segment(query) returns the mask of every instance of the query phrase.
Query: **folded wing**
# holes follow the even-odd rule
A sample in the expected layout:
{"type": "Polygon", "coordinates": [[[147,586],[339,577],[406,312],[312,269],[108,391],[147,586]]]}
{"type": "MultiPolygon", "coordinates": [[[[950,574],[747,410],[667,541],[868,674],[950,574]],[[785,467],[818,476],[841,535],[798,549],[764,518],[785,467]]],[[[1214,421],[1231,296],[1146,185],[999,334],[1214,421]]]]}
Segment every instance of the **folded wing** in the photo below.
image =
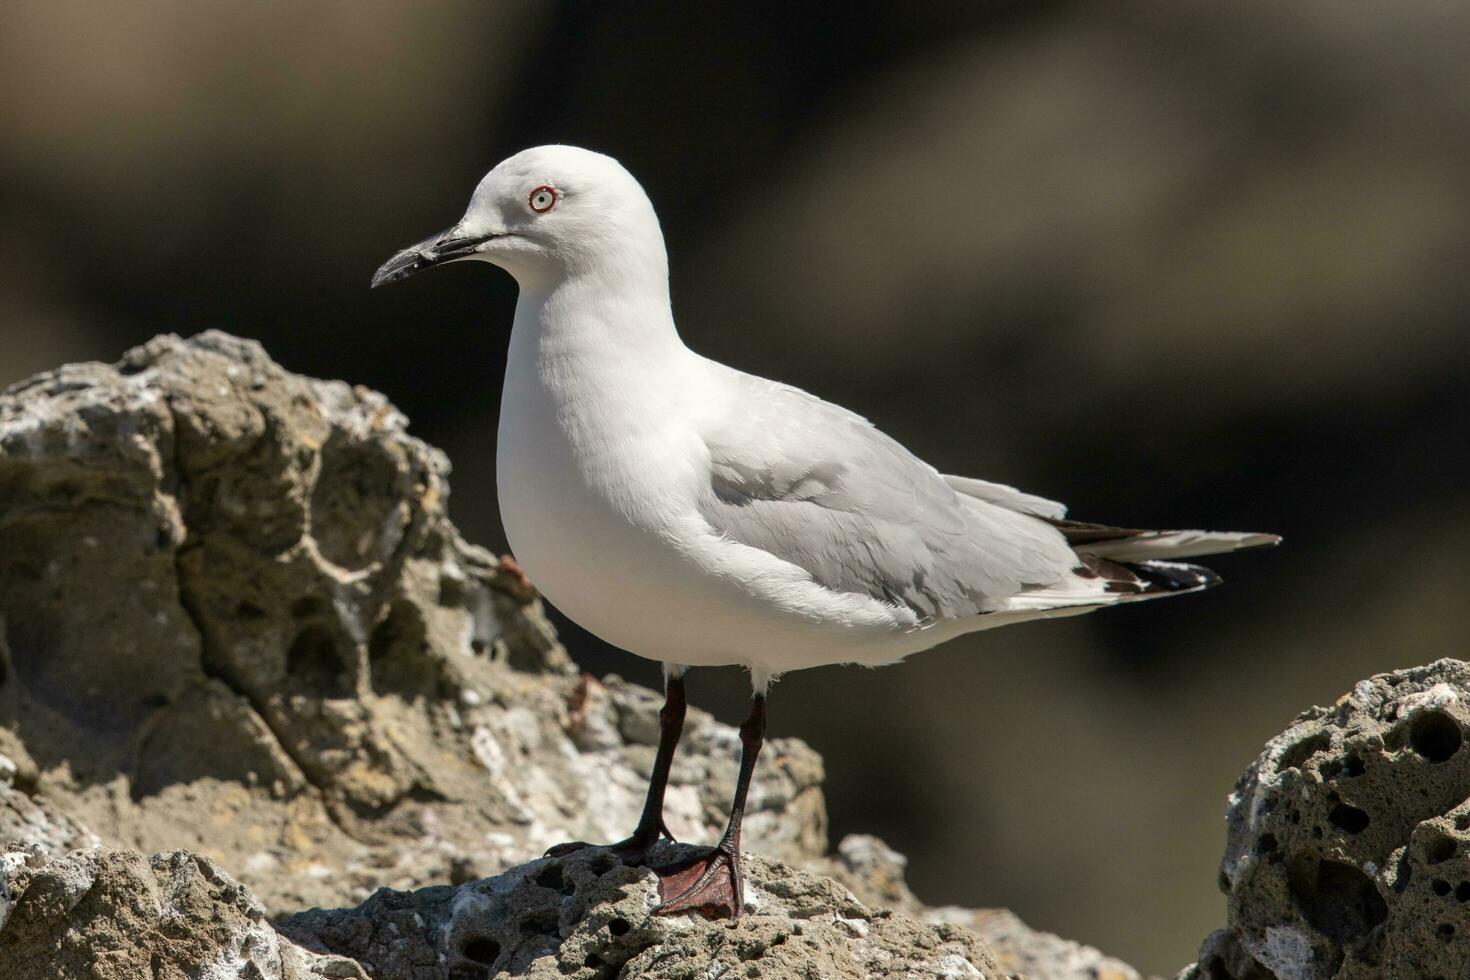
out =
{"type": "Polygon", "coordinates": [[[742,375],[745,398],[705,432],[712,477],[698,504],[702,516],[722,535],[798,566],[827,589],[864,595],[910,609],[924,623],[984,616],[988,625],[1086,611],[1117,603],[1203,590],[1221,581],[1212,571],[1177,559],[1279,543],[1275,535],[1228,532],[1138,530],[1067,520],[1063,505],[999,483],[941,474],[859,416],[789,386],[742,375]]]}

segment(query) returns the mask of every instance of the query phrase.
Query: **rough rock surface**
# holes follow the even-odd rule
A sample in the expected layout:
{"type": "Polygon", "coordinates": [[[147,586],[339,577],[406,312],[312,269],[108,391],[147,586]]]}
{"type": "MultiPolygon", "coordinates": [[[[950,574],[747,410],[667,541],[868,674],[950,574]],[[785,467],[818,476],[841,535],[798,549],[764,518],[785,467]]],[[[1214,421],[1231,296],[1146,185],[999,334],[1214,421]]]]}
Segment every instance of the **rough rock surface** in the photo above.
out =
{"type": "Polygon", "coordinates": [[[1104,954],[1095,948],[1030,928],[1014,914],[1004,909],[929,908],[919,901],[905,883],[905,859],[872,835],[851,835],[843,839],[823,869],[865,902],[904,913],[931,924],[960,925],[982,938],[1004,974],[1024,977],[1028,980],[1141,980],[1140,974],[1128,964],[1104,954]]]}
{"type": "MultiPolygon", "coordinates": [[[[448,463],[443,454],[406,434],[406,420],[379,393],[286,373],[255,343],[212,332],[187,341],[165,335],[127,353],[119,365],[74,364],[21,383],[0,396],[0,754],[6,779],[107,840],[149,852],[186,847],[231,868],[272,910],[356,903],[381,883],[404,888],[495,873],[565,838],[617,840],[635,822],[656,737],[658,698],[639,687],[578,677],[532,596],[486,552],[463,542],[446,516],[448,463]]],[[[754,786],[749,838],[775,855],[814,856],[826,849],[820,759],[798,741],[776,740],[754,786]]],[[[670,827],[684,839],[709,840],[721,828],[740,747],[735,731],[693,711],[668,797],[670,827]]],[[[0,837],[36,838],[40,811],[17,799],[0,807],[0,837]]],[[[59,850],[89,843],[63,822],[47,843],[59,850]]]]}
{"type": "MultiPolygon", "coordinates": [[[[0,976],[8,980],[287,980],[510,975],[664,977],[998,977],[1010,973],[964,923],[995,937],[998,958],[1048,980],[1098,980],[1113,961],[1003,918],[922,907],[903,882],[903,859],[873,838],[850,838],[827,857],[821,759],[797,740],[774,739],[763,754],[745,823],[749,855],[749,915],[736,924],[650,918],[654,878],[595,849],[560,860],[535,859],[553,841],[620,838],[635,822],[657,738],[659,695],[612,678],[578,675],[521,579],[459,536],[446,516],[448,460],[406,433],[406,420],[378,393],[286,373],[251,342],[212,332],[189,340],[160,336],[113,365],[73,364],[0,394],[0,844],[0,976]],[[311,905],[350,907],[296,914],[282,933],[269,922],[311,905]]],[[[666,823],[682,840],[711,841],[723,827],[740,749],[737,732],[691,709],[667,798],[666,823]]]]}
{"type": "Polygon", "coordinates": [[[1355,978],[1445,978],[1470,976],[1470,747],[1470,664],[1449,659],[1364,680],[1330,708],[1311,708],[1271,742],[1243,775],[1230,799],[1227,845],[1219,881],[1228,898],[1228,928],[1207,939],[1198,963],[1180,976],[1200,980],[1351,980],[1355,978]]]}
{"type": "Polygon", "coordinates": [[[50,860],[40,848],[0,855],[0,977],[58,980],[182,980],[186,978],[252,978],[256,980],[302,980],[361,976],[360,967],[348,960],[304,951],[283,937],[271,925],[262,906],[242,886],[205,859],[180,851],[145,858],[135,851],[88,849],[50,860]]]}
{"type": "MultiPolygon", "coordinates": [[[[607,851],[597,850],[533,862],[498,877],[459,886],[430,888],[411,893],[380,891],[359,909],[303,912],[284,923],[283,932],[309,949],[345,955],[362,964],[369,974],[414,980],[502,975],[589,980],[596,978],[813,977],[859,980],[886,978],[999,978],[1003,975],[979,939],[969,930],[869,908],[834,881],[755,856],[747,861],[747,914],[736,922],[650,916],[658,901],[656,880],[649,871],[621,866],[607,851]]],[[[671,860],[689,850],[683,845],[666,845],[664,857],[671,860]]]]}

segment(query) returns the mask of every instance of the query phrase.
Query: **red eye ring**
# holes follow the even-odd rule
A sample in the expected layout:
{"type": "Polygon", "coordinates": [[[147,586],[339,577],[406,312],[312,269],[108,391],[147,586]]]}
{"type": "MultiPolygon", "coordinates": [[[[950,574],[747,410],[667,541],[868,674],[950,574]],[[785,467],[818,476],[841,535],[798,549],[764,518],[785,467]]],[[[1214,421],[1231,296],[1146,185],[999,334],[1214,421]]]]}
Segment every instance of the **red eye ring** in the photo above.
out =
{"type": "Polygon", "coordinates": [[[528,198],[528,205],[532,211],[538,214],[544,214],[553,208],[557,202],[558,198],[556,190],[549,185],[540,185],[532,190],[528,198]]]}

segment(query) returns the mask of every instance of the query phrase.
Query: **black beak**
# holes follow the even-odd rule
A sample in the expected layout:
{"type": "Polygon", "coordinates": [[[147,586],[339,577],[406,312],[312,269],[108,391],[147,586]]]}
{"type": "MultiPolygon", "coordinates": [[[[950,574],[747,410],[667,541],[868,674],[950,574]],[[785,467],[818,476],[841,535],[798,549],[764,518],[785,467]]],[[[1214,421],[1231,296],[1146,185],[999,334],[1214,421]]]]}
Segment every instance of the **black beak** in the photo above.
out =
{"type": "Polygon", "coordinates": [[[404,279],[426,268],[474,255],[485,242],[501,236],[494,235],[466,236],[457,233],[455,228],[427,238],[399,252],[382,265],[373,276],[371,282],[372,288],[404,279]]]}

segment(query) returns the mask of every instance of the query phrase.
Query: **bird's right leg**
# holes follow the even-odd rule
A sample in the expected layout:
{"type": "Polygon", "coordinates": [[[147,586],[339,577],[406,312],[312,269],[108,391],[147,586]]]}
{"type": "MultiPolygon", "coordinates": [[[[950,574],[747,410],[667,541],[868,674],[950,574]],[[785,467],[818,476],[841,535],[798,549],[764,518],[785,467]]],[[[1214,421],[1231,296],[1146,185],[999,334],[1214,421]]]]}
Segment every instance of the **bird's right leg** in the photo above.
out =
{"type": "MultiPolygon", "coordinates": [[[[686,712],[686,702],[681,667],[667,666],[665,673],[665,702],[660,712],[660,740],[644,806],[638,825],[630,837],[609,846],[626,862],[632,864],[644,864],[653,845],[662,837],[673,839],[663,822],[663,802],[675,750],[681,736],[686,712]]],[[[559,857],[593,845],[579,841],[556,845],[546,851],[546,856],[559,857]]]]}

